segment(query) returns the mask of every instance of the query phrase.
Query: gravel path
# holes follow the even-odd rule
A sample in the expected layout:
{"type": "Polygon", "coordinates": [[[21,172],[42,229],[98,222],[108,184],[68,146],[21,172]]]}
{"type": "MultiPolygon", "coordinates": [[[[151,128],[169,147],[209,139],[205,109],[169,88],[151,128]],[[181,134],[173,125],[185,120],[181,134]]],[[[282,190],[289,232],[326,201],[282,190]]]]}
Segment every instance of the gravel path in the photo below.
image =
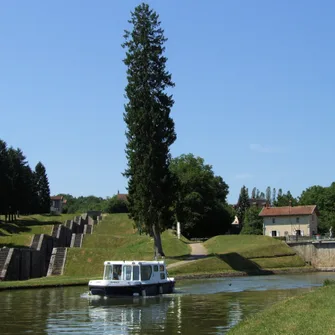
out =
{"type": "Polygon", "coordinates": [[[171,268],[185,264],[199,259],[204,258],[207,256],[207,250],[202,243],[193,243],[189,244],[191,248],[191,255],[188,259],[171,264],[167,266],[167,269],[171,269],[171,268]]]}

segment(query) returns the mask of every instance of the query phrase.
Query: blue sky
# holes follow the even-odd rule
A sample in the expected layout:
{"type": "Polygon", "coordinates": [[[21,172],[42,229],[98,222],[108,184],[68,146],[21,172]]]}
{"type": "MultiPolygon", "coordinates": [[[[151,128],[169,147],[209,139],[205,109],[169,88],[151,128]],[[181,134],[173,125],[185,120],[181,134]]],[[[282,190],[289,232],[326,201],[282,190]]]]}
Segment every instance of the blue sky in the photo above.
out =
{"type": "MultiPolygon", "coordinates": [[[[177,140],[171,148],[173,157],[188,152],[203,157],[217,175],[221,175],[230,187],[229,202],[235,203],[243,183],[251,190],[255,186],[264,192],[268,185],[290,191],[296,197],[306,188],[313,185],[327,186],[334,180],[335,66],[335,1],[285,0],[276,1],[258,0],[250,1],[150,0],[149,4],[159,13],[167,40],[166,47],[167,65],[176,84],[173,92],[175,103],[171,115],[175,121],[177,140]]],[[[128,27],[130,12],[140,1],[77,0],[65,1],[1,1],[0,8],[0,107],[1,119],[0,138],[15,147],[20,147],[28,158],[29,165],[33,168],[40,159],[46,167],[52,194],[69,193],[75,196],[86,195],[111,196],[119,190],[125,193],[127,181],[121,174],[126,166],[123,113],[125,100],[126,69],[123,63],[124,51],[121,47],[124,29],[128,27]]]]}

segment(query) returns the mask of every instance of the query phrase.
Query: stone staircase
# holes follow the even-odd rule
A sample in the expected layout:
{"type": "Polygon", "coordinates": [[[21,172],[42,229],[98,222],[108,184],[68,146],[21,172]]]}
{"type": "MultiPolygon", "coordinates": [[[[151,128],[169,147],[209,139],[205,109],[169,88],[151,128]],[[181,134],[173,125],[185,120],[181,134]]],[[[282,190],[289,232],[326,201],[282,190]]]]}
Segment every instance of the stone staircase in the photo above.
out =
{"type": "Polygon", "coordinates": [[[40,238],[41,234],[35,234],[33,237],[31,245],[31,248],[38,250],[39,250],[39,248],[40,238]]]}
{"type": "Polygon", "coordinates": [[[80,233],[78,234],[72,234],[71,246],[69,247],[74,247],[81,248],[83,239],[83,235],[85,234],[80,233]]]}
{"type": "Polygon", "coordinates": [[[66,258],[67,252],[67,248],[65,247],[59,247],[53,249],[49,265],[47,276],[56,275],[61,275],[63,274],[66,258]]]}
{"type": "Polygon", "coordinates": [[[8,258],[10,251],[10,249],[8,248],[4,248],[0,249],[0,281],[5,279],[6,275],[7,266],[5,265],[8,265],[8,258]]]}

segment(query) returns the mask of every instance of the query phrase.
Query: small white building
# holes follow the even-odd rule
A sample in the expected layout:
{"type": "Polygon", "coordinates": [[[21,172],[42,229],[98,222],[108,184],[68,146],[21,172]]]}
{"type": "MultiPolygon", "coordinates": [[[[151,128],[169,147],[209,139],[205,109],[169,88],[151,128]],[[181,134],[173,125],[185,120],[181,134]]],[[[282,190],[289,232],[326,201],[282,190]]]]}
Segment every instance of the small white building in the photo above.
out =
{"type": "Polygon", "coordinates": [[[317,233],[318,223],[318,217],[319,213],[315,205],[311,205],[307,206],[300,206],[268,207],[263,207],[259,215],[263,218],[263,234],[271,237],[292,235],[305,236],[311,236],[317,233]]]}

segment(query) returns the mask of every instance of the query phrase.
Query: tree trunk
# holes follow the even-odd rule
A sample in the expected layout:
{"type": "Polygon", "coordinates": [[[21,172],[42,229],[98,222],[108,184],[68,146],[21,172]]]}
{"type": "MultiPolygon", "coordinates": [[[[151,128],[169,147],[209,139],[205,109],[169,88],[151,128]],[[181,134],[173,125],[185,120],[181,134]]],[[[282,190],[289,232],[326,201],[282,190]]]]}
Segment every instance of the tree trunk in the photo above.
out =
{"type": "Polygon", "coordinates": [[[159,258],[157,257],[165,257],[165,253],[164,255],[162,244],[161,237],[160,233],[155,224],[152,226],[152,230],[154,239],[154,258],[157,259],[159,258]]]}

